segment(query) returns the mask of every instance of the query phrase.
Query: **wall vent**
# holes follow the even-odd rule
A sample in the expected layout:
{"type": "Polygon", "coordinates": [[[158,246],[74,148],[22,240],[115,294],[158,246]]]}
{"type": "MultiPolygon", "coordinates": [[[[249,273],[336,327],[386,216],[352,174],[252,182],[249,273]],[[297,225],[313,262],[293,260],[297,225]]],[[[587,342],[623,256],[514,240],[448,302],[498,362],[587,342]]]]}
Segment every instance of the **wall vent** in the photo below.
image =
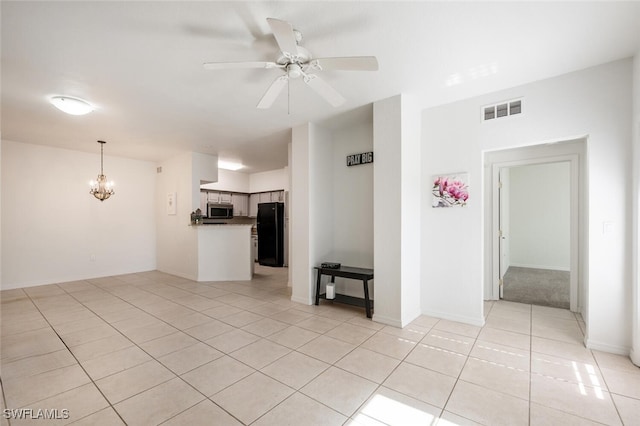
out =
{"type": "Polygon", "coordinates": [[[482,107],[481,111],[482,117],[482,121],[487,121],[497,119],[514,115],[522,113],[522,99],[513,99],[515,100],[506,101],[495,104],[482,107]]]}

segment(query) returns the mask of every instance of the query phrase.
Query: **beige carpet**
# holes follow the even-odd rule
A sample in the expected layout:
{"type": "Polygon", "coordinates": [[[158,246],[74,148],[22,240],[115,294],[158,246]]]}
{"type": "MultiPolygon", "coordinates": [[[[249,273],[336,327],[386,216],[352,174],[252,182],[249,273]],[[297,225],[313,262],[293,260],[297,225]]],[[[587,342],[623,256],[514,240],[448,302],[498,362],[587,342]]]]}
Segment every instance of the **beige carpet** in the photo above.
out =
{"type": "Polygon", "coordinates": [[[570,272],[564,271],[516,267],[510,267],[507,271],[504,277],[503,299],[509,301],[561,308],[569,309],[569,280],[570,272]]]}

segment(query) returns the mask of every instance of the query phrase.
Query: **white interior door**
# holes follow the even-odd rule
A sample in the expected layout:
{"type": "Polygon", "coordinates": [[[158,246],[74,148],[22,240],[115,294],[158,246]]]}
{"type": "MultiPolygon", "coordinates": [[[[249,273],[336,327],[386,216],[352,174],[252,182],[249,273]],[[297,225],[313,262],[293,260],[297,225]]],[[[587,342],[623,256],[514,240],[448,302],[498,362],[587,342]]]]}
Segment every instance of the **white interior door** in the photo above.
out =
{"type": "Polygon", "coordinates": [[[498,213],[499,229],[498,233],[499,261],[499,298],[503,298],[503,294],[504,276],[509,267],[509,192],[509,168],[503,168],[499,169],[498,184],[499,211],[498,213]]]}

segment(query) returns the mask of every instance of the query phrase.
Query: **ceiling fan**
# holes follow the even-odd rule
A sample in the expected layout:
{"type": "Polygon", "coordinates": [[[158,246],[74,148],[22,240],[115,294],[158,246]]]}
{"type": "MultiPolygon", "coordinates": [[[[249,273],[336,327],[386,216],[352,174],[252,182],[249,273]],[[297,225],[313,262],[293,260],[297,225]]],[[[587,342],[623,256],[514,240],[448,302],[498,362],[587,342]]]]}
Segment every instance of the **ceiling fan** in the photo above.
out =
{"type": "Polygon", "coordinates": [[[344,57],[312,58],[310,52],[299,44],[302,39],[302,34],[293,28],[288,22],[272,18],[266,18],[281,52],[280,56],[273,62],[256,61],[250,62],[210,62],[204,64],[204,68],[210,70],[257,68],[271,69],[276,68],[283,70],[284,74],[280,76],[272,83],[258,103],[256,108],[265,109],[270,107],[287,84],[292,79],[302,78],[305,83],[334,107],[339,106],[345,102],[345,98],[332,87],[322,79],[311,72],[326,70],[378,71],[378,63],[375,56],[344,57]]]}

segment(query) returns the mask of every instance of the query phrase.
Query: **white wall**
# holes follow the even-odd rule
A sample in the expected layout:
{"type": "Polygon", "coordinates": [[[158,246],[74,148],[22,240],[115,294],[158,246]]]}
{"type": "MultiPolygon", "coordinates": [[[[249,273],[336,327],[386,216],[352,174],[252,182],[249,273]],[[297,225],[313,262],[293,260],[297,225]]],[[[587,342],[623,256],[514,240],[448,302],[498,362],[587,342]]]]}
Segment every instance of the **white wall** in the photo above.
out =
{"type": "Polygon", "coordinates": [[[398,327],[402,327],[420,315],[420,225],[420,182],[419,178],[420,162],[420,128],[419,111],[414,101],[400,94],[374,103],[373,114],[374,172],[374,253],[376,300],[373,320],[398,327]]]}
{"type": "Polygon", "coordinates": [[[311,131],[312,124],[309,123],[292,128],[292,136],[290,160],[291,177],[290,204],[290,243],[289,274],[292,291],[292,300],[304,304],[311,304],[314,296],[312,284],[312,265],[310,259],[311,246],[310,233],[310,193],[309,189],[310,181],[310,145],[312,136],[311,131]]]}
{"type": "MultiPolygon", "coordinates": [[[[332,183],[333,211],[321,208],[325,214],[333,218],[333,247],[330,261],[338,261],[345,265],[367,268],[373,268],[373,164],[366,164],[348,167],[346,163],[346,155],[373,151],[372,117],[369,121],[333,130],[331,134],[332,140],[332,174],[328,176],[332,183]]],[[[336,293],[362,298],[364,294],[362,284],[357,282],[336,278],[336,293]]],[[[370,284],[370,297],[374,298],[375,287],[370,284]]]]}
{"type": "Polygon", "coordinates": [[[570,271],[570,162],[557,162],[555,163],[510,167],[509,210],[510,230],[509,234],[510,248],[510,262],[512,266],[566,271],[570,271]]]}
{"type": "Polygon", "coordinates": [[[422,289],[423,305],[437,307],[448,314],[462,318],[472,312],[481,312],[482,308],[483,266],[482,152],[559,140],[569,140],[578,135],[588,135],[588,193],[589,213],[588,238],[589,242],[587,336],[586,342],[590,347],[613,352],[628,352],[630,345],[631,304],[630,267],[631,195],[631,59],[616,62],[451,104],[425,110],[422,118],[423,164],[422,180],[425,184],[423,203],[422,259],[423,271],[422,289]],[[471,195],[467,207],[460,209],[430,209],[426,183],[434,173],[470,172],[471,195]],[[523,96],[523,114],[483,124],[479,118],[482,105],[523,96]],[[603,234],[603,222],[613,223],[612,233],[603,234]]]}
{"type": "Polygon", "coordinates": [[[633,244],[632,257],[633,272],[632,275],[632,302],[633,306],[632,323],[632,348],[630,356],[632,360],[636,365],[640,366],[640,273],[639,269],[640,257],[640,252],[639,248],[640,240],[640,51],[638,51],[634,57],[633,74],[633,118],[632,122],[633,130],[633,172],[633,193],[632,198],[633,206],[632,211],[633,219],[632,246],[633,244]]]}
{"type": "Polygon", "coordinates": [[[247,192],[253,193],[280,190],[289,190],[289,172],[287,168],[283,168],[264,172],[254,173],[249,175],[249,191],[247,192]]]}
{"type": "Polygon", "coordinates": [[[217,182],[202,184],[200,188],[205,189],[217,190],[246,193],[250,193],[250,176],[249,174],[237,171],[232,171],[223,169],[219,169],[218,172],[217,182]]]}
{"type": "Polygon", "coordinates": [[[188,152],[161,163],[162,173],[157,174],[156,208],[155,213],[157,220],[157,270],[194,280],[198,279],[197,235],[190,227],[190,213],[200,207],[200,182],[217,180],[217,156],[188,152]],[[168,214],[166,202],[169,193],[176,193],[177,210],[175,215],[168,214]]]}
{"type": "MultiPolygon", "coordinates": [[[[155,222],[156,167],[153,163],[104,155],[104,170],[107,177],[115,182],[115,194],[103,203],[90,195],[88,181],[95,180],[100,168],[99,145],[94,154],[3,140],[2,145],[2,261],[2,288],[7,289],[151,270],[156,269],[155,222]]],[[[108,154],[108,143],[105,149],[108,154]]]]}

